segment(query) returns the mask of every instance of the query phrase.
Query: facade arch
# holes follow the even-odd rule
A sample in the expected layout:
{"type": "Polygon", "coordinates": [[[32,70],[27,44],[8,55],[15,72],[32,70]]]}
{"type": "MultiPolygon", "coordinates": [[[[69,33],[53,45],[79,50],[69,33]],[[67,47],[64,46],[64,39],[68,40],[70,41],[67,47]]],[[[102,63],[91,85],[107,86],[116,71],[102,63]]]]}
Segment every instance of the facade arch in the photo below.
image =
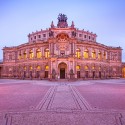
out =
{"type": "Polygon", "coordinates": [[[34,54],[32,48],[29,52],[29,57],[31,60],[34,56],[34,54]]]}
{"type": "Polygon", "coordinates": [[[100,51],[98,51],[98,59],[101,60],[102,58],[102,52],[100,51]]]}
{"type": "Polygon", "coordinates": [[[93,48],[92,53],[92,58],[95,59],[96,59],[96,52],[93,48]]]}
{"type": "Polygon", "coordinates": [[[80,71],[81,67],[82,66],[78,65],[76,67],[77,74],[77,78],[80,78],[80,71]]]}
{"type": "Polygon", "coordinates": [[[76,50],[76,57],[80,59],[81,55],[81,50],[82,49],[78,48],[76,50]]]}
{"type": "Polygon", "coordinates": [[[86,49],[84,50],[84,54],[83,54],[85,59],[88,59],[89,57],[89,51],[90,50],[86,49]]]}
{"type": "Polygon", "coordinates": [[[45,48],[45,50],[44,48],[45,58],[49,58],[50,54],[49,48],[45,48]]]}
{"type": "Polygon", "coordinates": [[[58,64],[58,68],[59,76],[60,79],[64,79],[67,78],[67,64],[63,62],[62,62],[58,64]]]}
{"type": "MultiPolygon", "coordinates": [[[[40,73],[41,67],[42,66],[38,65],[36,67],[36,78],[40,78],[40,73]]],[[[46,66],[46,68],[47,68],[47,67],[46,66]]]]}
{"type": "Polygon", "coordinates": [[[45,78],[48,78],[49,74],[49,65],[45,65],[45,78]]]}
{"type": "Polygon", "coordinates": [[[84,66],[85,72],[85,78],[89,78],[89,69],[88,65],[86,65],[84,66]]]}
{"type": "Polygon", "coordinates": [[[26,50],[24,50],[23,55],[23,59],[26,59],[27,58],[27,54],[26,50]]]}
{"type": "Polygon", "coordinates": [[[36,56],[38,59],[41,58],[42,54],[40,49],[36,49],[36,56]]]}

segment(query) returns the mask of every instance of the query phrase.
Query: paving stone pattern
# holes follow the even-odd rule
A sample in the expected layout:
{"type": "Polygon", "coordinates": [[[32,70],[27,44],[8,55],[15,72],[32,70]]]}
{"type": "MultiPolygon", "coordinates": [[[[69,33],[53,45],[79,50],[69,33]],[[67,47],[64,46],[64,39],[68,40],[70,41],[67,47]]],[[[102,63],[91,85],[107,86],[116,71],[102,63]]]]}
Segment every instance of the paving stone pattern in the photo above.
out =
{"type": "Polygon", "coordinates": [[[0,114],[0,125],[124,125],[124,121],[121,113],[117,112],[106,111],[102,111],[97,109],[92,108],[89,104],[77,90],[76,88],[71,85],[63,84],[59,84],[61,85],[56,85],[50,88],[46,94],[43,99],[42,98],[36,107],[35,107],[31,110],[29,110],[21,112],[5,112],[0,114]]]}
{"type": "Polygon", "coordinates": [[[11,114],[11,113],[6,116],[7,120],[6,125],[121,125],[120,118],[121,117],[117,115],[119,114],[99,113],[84,112],[80,113],[67,113],[61,112],[63,113],[47,112],[29,112],[27,113],[19,113],[11,114]]]}

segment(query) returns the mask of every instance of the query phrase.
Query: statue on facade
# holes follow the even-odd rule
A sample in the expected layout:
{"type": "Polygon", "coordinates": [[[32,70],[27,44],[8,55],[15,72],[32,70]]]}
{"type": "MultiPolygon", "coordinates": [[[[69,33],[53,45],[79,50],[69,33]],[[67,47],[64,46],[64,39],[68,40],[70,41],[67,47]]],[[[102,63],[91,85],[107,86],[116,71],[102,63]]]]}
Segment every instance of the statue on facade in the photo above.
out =
{"type": "Polygon", "coordinates": [[[53,22],[52,20],[51,27],[52,28],[54,28],[55,27],[53,22]]]}
{"type": "Polygon", "coordinates": [[[75,28],[73,27],[75,26],[73,21],[72,20],[71,28],[75,28]]]}
{"type": "Polygon", "coordinates": [[[72,31],[72,37],[76,37],[76,32],[74,31],[72,31]]]}
{"type": "Polygon", "coordinates": [[[67,16],[65,15],[60,13],[57,19],[58,19],[59,22],[66,22],[67,20],[67,16]]]}
{"type": "Polygon", "coordinates": [[[52,69],[52,79],[55,79],[56,77],[56,73],[55,69],[52,69]]]}
{"type": "Polygon", "coordinates": [[[57,20],[58,18],[58,22],[57,27],[60,28],[64,28],[68,27],[67,20],[68,19],[66,15],[64,14],[60,14],[62,13],[59,14],[57,20]]]}
{"type": "Polygon", "coordinates": [[[74,78],[74,76],[73,69],[70,69],[70,79],[74,78]]]}
{"type": "Polygon", "coordinates": [[[49,37],[54,37],[54,32],[52,31],[49,32],[49,37]]]}

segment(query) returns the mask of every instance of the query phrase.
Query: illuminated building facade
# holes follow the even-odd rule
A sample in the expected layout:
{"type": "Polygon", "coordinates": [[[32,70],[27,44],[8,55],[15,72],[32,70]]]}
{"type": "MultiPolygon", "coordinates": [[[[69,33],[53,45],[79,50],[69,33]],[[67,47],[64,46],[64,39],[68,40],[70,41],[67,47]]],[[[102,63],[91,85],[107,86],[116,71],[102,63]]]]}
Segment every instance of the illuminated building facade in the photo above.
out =
{"type": "Polygon", "coordinates": [[[34,79],[47,79],[45,78],[54,79],[74,79],[72,78],[81,79],[97,79],[116,78],[124,76],[121,72],[125,72],[124,66],[121,59],[122,53],[122,49],[119,47],[113,47],[107,46],[97,42],[96,39],[97,35],[91,32],[83,30],[78,30],[75,26],[73,21],[69,27],[66,15],[60,13],[58,17],[58,23],[56,27],[53,22],[53,20],[49,29],[33,32],[28,35],[28,42],[14,47],[3,47],[3,63],[0,64],[0,74],[2,78],[11,78],[34,79]]]}

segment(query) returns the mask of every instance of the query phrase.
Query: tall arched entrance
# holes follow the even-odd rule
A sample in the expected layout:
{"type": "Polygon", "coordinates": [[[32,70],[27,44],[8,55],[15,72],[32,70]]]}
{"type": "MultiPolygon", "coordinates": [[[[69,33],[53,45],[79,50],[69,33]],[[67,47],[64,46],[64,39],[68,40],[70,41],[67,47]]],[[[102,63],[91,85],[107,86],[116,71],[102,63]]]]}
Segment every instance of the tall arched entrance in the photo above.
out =
{"type": "Polygon", "coordinates": [[[67,76],[67,64],[63,62],[58,65],[59,75],[60,80],[61,79],[65,79],[67,76]]]}

